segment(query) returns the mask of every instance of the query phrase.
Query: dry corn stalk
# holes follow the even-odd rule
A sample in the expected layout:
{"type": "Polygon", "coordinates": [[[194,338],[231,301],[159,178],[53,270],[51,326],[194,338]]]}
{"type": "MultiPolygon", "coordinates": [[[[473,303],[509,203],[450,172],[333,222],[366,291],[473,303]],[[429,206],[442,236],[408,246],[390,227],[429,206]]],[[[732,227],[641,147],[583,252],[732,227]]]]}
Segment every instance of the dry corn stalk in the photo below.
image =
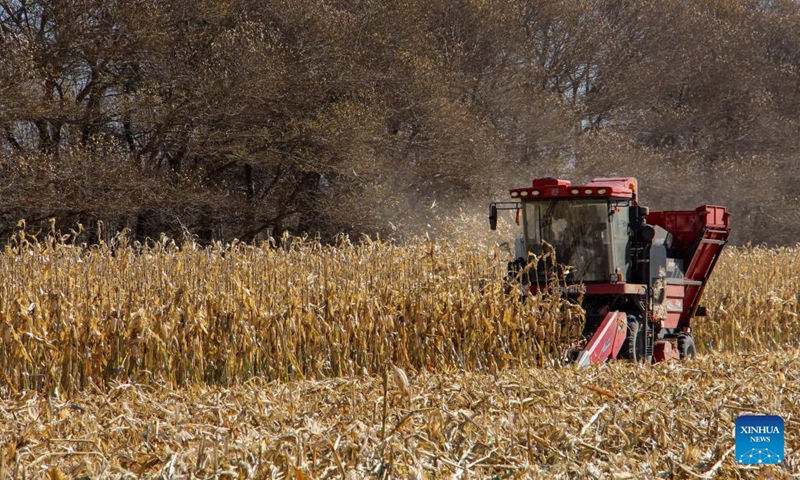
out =
{"type": "Polygon", "coordinates": [[[353,244],[344,236],[335,246],[302,239],[256,247],[239,243],[202,248],[192,242],[181,246],[167,239],[139,244],[121,238],[110,245],[83,247],[48,238],[40,242],[22,234],[0,256],[0,273],[5,279],[0,307],[4,335],[0,340],[0,383],[18,391],[30,389],[72,391],[116,381],[227,384],[255,377],[287,380],[382,372],[389,362],[407,371],[466,369],[491,370],[549,362],[582,330],[582,310],[559,296],[530,298],[524,303],[505,293],[505,265],[497,248],[479,248],[468,242],[421,243],[399,246],[368,239],[353,244]]]}
{"type": "Polygon", "coordinates": [[[382,375],[280,383],[255,380],[229,388],[202,385],[175,389],[154,385],[112,384],[99,393],[90,388],[67,401],[34,392],[0,398],[0,478],[42,478],[46,473],[72,478],[420,478],[508,478],[531,479],[607,478],[791,478],[800,473],[800,392],[792,387],[800,382],[800,352],[794,349],[776,354],[732,355],[703,355],[690,364],[659,364],[647,369],[625,361],[585,369],[563,368],[508,369],[494,374],[460,371],[445,374],[422,372],[408,379],[413,396],[389,395],[385,423],[381,410],[386,398],[382,375]],[[757,469],[737,464],[732,454],[734,423],[739,414],[779,414],[786,420],[786,463],[757,469]],[[617,392],[613,398],[602,393],[603,388],[617,392]]]}
{"type": "MultiPolygon", "coordinates": [[[[454,369],[497,371],[510,366],[552,364],[566,343],[578,337],[582,326],[582,310],[559,296],[536,296],[523,303],[505,293],[505,260],[497,247],[483,247],[464,241],[419,242],[401,246],[365,239],[356,243],[343,236],[336,245],[324,245],[305,239],[256,247],[239,243],[202,248],[190,242],[181,246],[166,238],[141,244],[120,238],[110,245],[77,246],[52,236],[40,241],[22,232],[0,254],[0,275],[5,279],[0,289],[0,385],[12,391],[37,390],[69,392],[114,381],[229,384],[257,377],[282,380],[361,374],[381,374],[389,362],[407,371],[446,371],[454,369]]],[[[798,304],[800,255],[796,248],[727,250],[707,291],[705,301],[712,315],[694,320],[699,347],[735,351],[780,347],[799,338],[798,304]]]]}

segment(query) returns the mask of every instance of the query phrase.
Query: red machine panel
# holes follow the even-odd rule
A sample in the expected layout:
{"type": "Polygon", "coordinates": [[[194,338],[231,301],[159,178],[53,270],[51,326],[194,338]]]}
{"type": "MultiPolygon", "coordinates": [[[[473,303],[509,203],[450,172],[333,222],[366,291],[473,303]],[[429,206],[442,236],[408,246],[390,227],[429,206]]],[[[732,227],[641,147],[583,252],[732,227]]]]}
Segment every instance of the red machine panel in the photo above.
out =
{"type": "Polygon", "coordinates": [[[709,276],[713,269],[730,234],[729,224],[729,215],[724,207],[705,205],[691,211],[672,211],[650,212],[647,216],[648,223],[660,226],[672,234],[673,238],[672,248],[674,257],[682,258],[686,267],[683,282],[685,289],[682,312],[677,327],[681,329],[687,329],[691,318],[695,313],[709,276]]]}
{"type": "Polygon", "coordinates": [[[599,197],[632,198],[635,204],[636,196],[637,182],[635,178],[628,177],[624,178],[598,178],[585,185],[572,185],[569,181],[551,178],[535,179],[531,187],[514,189],[510,190],[511,197],[517,199],[549,198],[558,197],[599,197]]]}
{"type": "Polygon", "coordinates": [[[666,311],[666,317],[662,323],[662,327],[667,328],[677,328],[684,310],[685,289],[684,285],[667,284],[665,287],[664,307],[666,311]]]}

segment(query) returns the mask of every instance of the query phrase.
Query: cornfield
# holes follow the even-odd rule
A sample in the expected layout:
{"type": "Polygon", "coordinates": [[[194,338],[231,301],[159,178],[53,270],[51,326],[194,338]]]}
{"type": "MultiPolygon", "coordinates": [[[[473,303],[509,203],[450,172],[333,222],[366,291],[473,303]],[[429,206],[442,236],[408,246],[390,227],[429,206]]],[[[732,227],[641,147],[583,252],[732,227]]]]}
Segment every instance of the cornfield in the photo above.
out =
{"type": "Polygon", "coordinates": [[[730,248],[721,259],[704,298],[710,315],[695,320],[695,335],[703,355],[691,364],[662,364],[649,367],[622,362],[590,369],[552,368],[582,328],[581,310],[558,295],[531,297],[524,302],[505,289],[506,248],[483,242],[460,240],[419,241],[402,246],[368,239],[354,242],[343,236],[335,245],[290,238],[257,246],[236,243],[206,247],[165,239],[139,244],[120,237],[108,244],[84,247],[52,235],[40,240],[20,232],[0,255],[0,373],[0,479],[26,477],[95,477],[380,478],[625,478],[744,477],[766,473],[780,479],[798,471],[798,360],[798,305],[800,253],[797,249],[730,248]],[[753,471],[733,461],[732,420],[744,413],[780,414],[787,420],[786,461],[776,468],[753,471]]]}
{"type": "MultiPolygon", "coordinates": [[[[555,364],[569,341],[577,337],[582,327],[581,309],[559,296],[538,296],[522,302],[505,291],[505,256],[501,248],[462,241],[419,242],[404,247],[367,239],[355,243],[344,237],[333,246],[303,239],[254,246],[234,243],[203,248],[192,242],[181,245],[164,238],[147,244],[129,243],[123,236],[112,243],[89,247],[72,245],[51,235],[40,242],[21,232],[0,256],[0,320],[1,330],[0,384],[12,392],[30,390],[71,392],[116,381],[181,385],[198,382],[225,385],[254,378],[287,380],[381,373],[388,363],[407,369],[439,372],[461,369],[495,372],[506,367],[555,364]]],[[[736,352],[794,344],[799,332],[798,305],[800,254],[794,249],[753,248],[726,252],[705,296],[711,315],[695,322],[700,349],[736,352]]]]}
{"type": "Polygon", "coordinates": [[[0,256],[0,275],[4,277],[0,314],[4,328],[0,366],[4,384],[16,392],[29,389],[72,391],[112,381],[163,382],[174,385],[197,382],[227,384],[255,377],[284,380],[326,377],[380,372],[388,362],[406,368],[443,371],[455,368],[493,371],[515,364],[542,363],[557,353],[558,345],[581,332],[581,310],[557,296],[521,303],[504,295],[503,264],[498,249],[482,249],[464,242],[399,246],[368,240],[352,244],[346,237],[330,247],[302,239],[280,248],[273,243],[257,247],[239,244],[203,248],[191,243],[180,246],[166,239],[148,244],[128,244],[123,238],[115,244],[84,248],[49,239],[38,243],[23,235],[0,256]]]}
{"type": "Polygon", "coordinates": [[[402,375],[356,377],[269,383],[256,379],[230,387],[196,385],[173,389],[160,385],[112,384],[101,391],[91,387],[67,399],[29,392],[0,399],[0,478],[223,478],[452,479],[485,478],[522,479],[795,478],[800,471],[800,421],[800,351],[793,349],[775,354],[733,355],[702,355],[690,365],[669,363],[645,367],[625,362],[584,369],[562,368],[507,369],[495,374],[464,371],[444,374],[421,372],[404,381],[402,375]],[[758,467],[736,464],[733,425],[739,414],[780,414],[785,420],[785,461],[780,465],[758,467]]]}
{"type": "Polygon", "coordinates": [[[708,306],[709,317],[692,320],[699,345],[707,351],[746,352],[769,350],[779,351],[788,345],[800,345],[800,275],[800,248],[777,248],[750,247],[725,251],[712,276],[703,303],[708,306]]]}

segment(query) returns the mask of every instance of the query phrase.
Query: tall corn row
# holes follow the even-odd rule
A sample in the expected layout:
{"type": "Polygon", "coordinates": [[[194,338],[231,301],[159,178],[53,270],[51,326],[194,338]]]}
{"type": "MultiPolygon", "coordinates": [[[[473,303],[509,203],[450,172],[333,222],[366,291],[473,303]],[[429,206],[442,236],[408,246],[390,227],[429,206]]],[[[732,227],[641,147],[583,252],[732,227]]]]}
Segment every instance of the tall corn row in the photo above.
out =
{"type": "MultiPolygon", "coordinates": [[[[203,248],[191,243],[180,246],[166,239],[146,244],[130,244],[123,237],[111,245],[80,247],[50,238],[40,242],[21,233],[0,255],[0,385],[13,390],[32,389],[70,391],[113,381],[162,382],[176,385],[199,382],[224,384],[257,376],[280,380],[383,372],[388,362],[412,370],[482,369],[490,371],[512,365],[544,364],[557,357],[566,343],[578,337],[582,324],[580,309],[558,296],[533,298],[523,303],[504,291],[504,262],[498,250],[457,241],[400,246],[367,240],[354,244],[345,238],[330,247],[311,241],[294,241],[287,248],[269,244],[259,247],[237,244],[203,248]]],[[[699,347],[736,352],[796,343],[799,333],[800,252],[794,248],[728,250],[720,262],[704,297],[711,316],[693,321],[699,347]]]]}
{"type": "Polygon", "coordinates": [[[329,247],[312,241],[294,241],[290,247],[234,245],[201,248],[191,243],[180,247],[165,238],[142,246],[120,239],[112,245],[85,248],[49,239],[39,242],[22,235],[0,256],[0,329],[3,333],[0,343],[0,383],[13,390],[34,389],[70,391],[113,381],[160,382],[178,385],[192,382],[227,383],[259,376],[272,380],[382,372],[388,362],[409,369],[498,369],[509,365],[543,363],[555,357],[566,342],[578,336],[582,323],[580,309],[558,296],[528,299],[524,304],[504,292],[504,264],[496,249],[477,248],[465,241],[397,246],[368,240],[353,244],[346,238],[329,247]]]}
{"type": "Polygon", "coordinates": [[[778,248],[751,247],[742,249],[726,251],[716,268],[702,303],[708,306],[708,317],[694,319],[693,324],[697,341],[701,348],[731,352],[746,352],[758,349],[782,349],[788,346],[800,344],[800,308],[798,304],[800,293],[800,250],[796,248],[778,248]]]}

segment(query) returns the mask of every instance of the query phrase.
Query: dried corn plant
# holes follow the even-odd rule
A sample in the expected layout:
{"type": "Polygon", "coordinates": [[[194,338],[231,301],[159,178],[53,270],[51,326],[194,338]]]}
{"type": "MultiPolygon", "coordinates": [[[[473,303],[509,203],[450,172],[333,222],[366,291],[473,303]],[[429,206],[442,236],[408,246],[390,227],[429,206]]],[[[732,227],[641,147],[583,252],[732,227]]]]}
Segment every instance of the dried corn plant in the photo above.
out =
{"type": "MultiPolygon", "coordinates": [[[[581,310],[558,295],[533,297],[524,302],[506,291],[503,249],[464,241],[421,242],[400,246],[369,240],[354,243],[345,238],[330,246],[303,239],[256,247],[240,244],[202,248],[190,242],[181,246],[167,239],[135,245],[120,237],[113,244],[90,247],[71,245],[66,238],[49,237],[40,241],[21,232],[0,256],[0,353],[0,478],[156,478],[219,477],[254,478],[708,478],[795,477],[800,471],[798,424],[800,353],[796,348],[799,251],[795,249],[730,249],[724,254],[705,296],[711,316],[694,321],[699,346],[727,353],[701,356],[691,364],[642,365],[620,362],[584,369],[543,367],[556,362],[565,344],[579,335],[582,325],[581,310]],[[733,460],[733,424],[738,414],[780,414],[786,421],[786,460],[782,465],[754,470],[733,460]]],[[[553,277],[554,292],[561,280],[553,277]]]]}
{"type": "MultiPolygon", "coordinates": [[[[580,335],[583,320],[580,308],[559,295],[530,297],[525,303],[506,293],[505,259],[501,249],[457,240],[425,241],[400,246],[367,239],[355,243],[344,237],[336,245],[322,245],[312,240],[290,239],[257,247],[239,243],[202,248],[191,242],[180,245],[166,238],[140,245],[121,238],[109,245],[77,246],[52,235],[40,241],[21,231],[0,255],[0,274],[4,279],[0,301],[0,387],[9,392],[29,390],[73,392],[94,385],[102,386],[115,381],[180,385],[200,382],[226,385],[256,377],[282,380],[382,373],[388,362],[409,370],[446,371],[456,369],[494,371],[515,366],[551,364],[557,362],[565,346],[580,335]]],[[[794,343],[800,332],[797,301],[800,255],[796,249],[750,249],[726,251],[705,295],[712,316],[694,321],[699,347],[739,352],[794,343]]]]}
{"type": "Polygon", "coordinates": [[[788,346],[800,344],[800,309],[798,305],[800,292],[800,248],[777,248],[749,247],[747,248],[726,250],[718,264],[707,289],[703,303],[708,306],[708,317],[694,319],[695,335],[701,349],[731,352],[749,352],[767,349],[778,351],[788,346]]]}
{"type": "Polygon", "coordinates": [[[578,337],[582,327],[582,309],[558,295],[532,297],[523,303],[505,291],[505,263],[498,248],[481,248],[463,240],[398,246],[368,239],[355,243],[346,238],[329,247],[310,240],[290,239],[257,247],[238,244],[201,248],[191,242],[180,246],[166,238],[145,244],[131,244],[123,237],[111,244],[83,248],[51,236],[40,242],[21,232],[0,257],[0,274],[4,279],[0,309],[1,336],[0,383],[15,392],[31,389],[69,392],[114,381],[228,384],[256,377],[285,380],[382,372],[387,362],[412,370],[444,371],[458,369],[494,371],[516,365],[539,365],[554,361],[568,341],[578,337]]]}

